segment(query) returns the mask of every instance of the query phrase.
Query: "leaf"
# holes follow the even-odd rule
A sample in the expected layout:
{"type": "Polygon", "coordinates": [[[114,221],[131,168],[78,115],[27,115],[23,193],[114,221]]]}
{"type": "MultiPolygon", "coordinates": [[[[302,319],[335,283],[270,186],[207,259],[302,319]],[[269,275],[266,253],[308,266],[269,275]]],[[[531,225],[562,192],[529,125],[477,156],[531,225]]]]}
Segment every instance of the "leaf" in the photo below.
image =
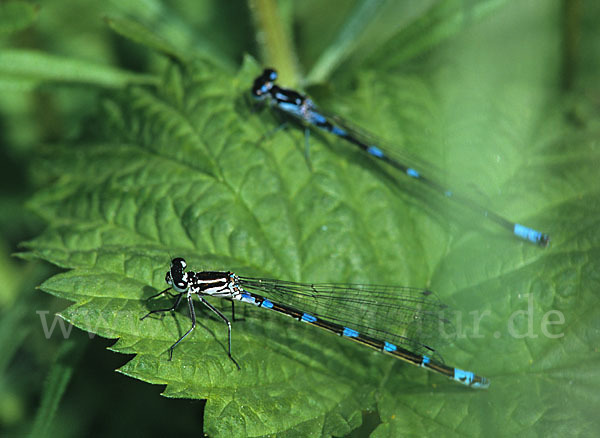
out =
{"type": "Polygon", "coordinates": [[[105,17],[106,24],[119,35],[150,48],[174,59],[184,60],[199,56],[209,58],[220,67],[229,71],[234,71],[237,65],[229,58],[227,47],[237,39],[244,41],[245,36],[241,25],[236,25],[235,30],[226,28],[223,34],[227,36],[227,41],[223,38],[215,38],[215,33],[221,32],[224,27],[230,27],[232,23],[245,18],[240,12],[240,5],[233,3],[225,5],[219,2],[164,3],[159,0],[151,0],[143,3],[128,0],[112,4],[115,9],[105,17]],[[194,21],[199,19],[201,23],[194,21]]]}
{"type": "Polygon", "coordinates": [[[84,344],[78,343],[72,340],[67,340],[61,346],[52,365],[46,381],[41,403],[38,409],[31,432],[31,436],[47,436],[51,427],[56,411],[83,351],[84,344]]]}
{"type": "MultiPolygon", "coordinates": [[[[374,432],[375,436],[425,433],[477,435],[492,431],[553,433],[558,423],[584,434],[598,425],[592,412],[598,401],[597,361],[597,276],[593,261],[598,258],[598,191],[594,183],[598,157],[594,128],[573,128],[564,120],[559,96],[555,95],[544,72],[498,86],[510,63],[495,64],[493,54],[483,61],[467,42],[459,40],[453,50],[458,59],[479,58],[487,81],[466,62],[423,78],[411,74],[359,72],[339,107],[416,154],[466,175],[493,210],[548,231],[554,236],[550,249],[541,249],[482,226],[447,220],[456,210],[442,200],[427,195],[408,180],[386,178],[381,167],[339,141],[320,134],[310,136],[312,173],[304,160],[304,135],[301,129],[275,130],[278,123],[269,111],[257,112],[244,97],[260,69],[249,60],[235,77],[203,61],[169,68],[158,89],[134,87],[104,103],[103,139],[56,148],[38,162],[36,172],[55,181],[35,196],[29,206],[50,224],[46,231],[26,245],[30,253],[69,270],[44,282],[43,290],[74,302],[61,316],[78,327],[117,340],[112,350],[137,355],[119,371],[149,383],[166,385],[166,397],[207,398],[204,432],[212,436],[341,436],[359,426],[363,410],[376,409],[382,423],[374,432]],[[476,371],[492,380],[490,391],[473,391],[334,336],[261,309],[237,306],[243,317],[233,324],[233,353],[243,368],[238,372],[226,355],[227,332],[223,322],[198,309],[199,325],[175,350],[171,363],[165,350],[191,325],[187,310],[139,321],[150,310],[171,305],[166,298],[146,304],[144,299],[162,290],[170,258],[182,255],[194,270],[230,270],[242,274],[312,282],[365,282],[429,286],[456,310],[452,320],[460,335],[452,347],[440,348],[449,364],[476,371]]],[[[518,42],[525,54],[538,53],[540,46],[518,42]]],[[[229,304],[213,301],[229,316],[229,304]]]]}
{"type": "Polygon", "coordinates": [[[0,53],[0,87],[8,89],[30,89],[35,84],[49,81],[67,83],[82,83],[105,87],[122,87],[131,83],[153,84],[155,80],[151,75],[145,75],[128,72],[107,66],[95,65],[88,62],[57,56],[31,50],[9,49],[2,49],[0,53]]]}
{"type": "Polygon", "coordinates": [[[350,17],[345,23],[333,44],[330,45],[327,51],[323,53],[308,76],[307,81],[311,83],[323,81],[327,76],[329,72],[337,66],[351,50],[353,45],[364,30],[368,23],[381,9],[382,3],[374,1],[367,1],[355,6],[350,17]]]}
{"type": "Polygon", "coordinates": [[[36,19],[38,7],[32,5],[28,3],[20,1],[8,1],[0,4],[0,34],[7,34],[19,31],[25,29],[31,25],[34,21],[36,19]]]}
{"type": "Polygon", "coordinates": [[[432,5],[430,9],[391,38],[374,52],[368,51],[367,65],[373,63],[382,68],[393,68],[427,51],[450,38],[479,20],[504,6],[507,0],[488,0],[470,3],[459,0],[443,0],[432,5]]]}
{"type": "Polygon", "coordinates": [[[133,41],[137,42],[166,55],[178,60],[183,60],[187,57],[168,42],[162,39],[149,29],[140,23],[123,17],[108,17],[104,19],[109,27],[119,34],[133,41]]]}

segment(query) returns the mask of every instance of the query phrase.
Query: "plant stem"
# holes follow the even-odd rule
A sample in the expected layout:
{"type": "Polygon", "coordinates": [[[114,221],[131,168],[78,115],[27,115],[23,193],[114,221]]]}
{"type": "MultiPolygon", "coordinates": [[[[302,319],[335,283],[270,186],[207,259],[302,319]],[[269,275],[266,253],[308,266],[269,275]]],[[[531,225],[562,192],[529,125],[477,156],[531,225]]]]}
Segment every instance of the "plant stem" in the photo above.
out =
{"type": "Polygon", "coordinates": [[[285,26],[278,10],[277,5],[275,0],[249,0],[249,8],[252,14],[255,25],[257,38],[262,60],[265,66],[270,66],[277,69],[283,81],[291,86],[296,86],[299,81],[299,73],[295,51],[291,43],[290,26],[285,26]]]}

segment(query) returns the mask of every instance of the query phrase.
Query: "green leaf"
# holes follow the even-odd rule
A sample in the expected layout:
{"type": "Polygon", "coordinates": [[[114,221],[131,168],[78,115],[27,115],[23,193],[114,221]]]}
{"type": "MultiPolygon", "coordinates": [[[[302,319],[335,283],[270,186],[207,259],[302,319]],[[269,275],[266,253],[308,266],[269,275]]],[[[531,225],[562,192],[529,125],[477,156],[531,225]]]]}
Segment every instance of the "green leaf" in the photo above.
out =
{"type": "Polygon", "coordinates": [[[355,6],[350,17],[346,22],[338,35],[336,39],[326,52],[322,54],[320,58],[308,76],[307,81],[311,83],[323,81],[331,70],[344,59],[351,50],[353,46],[364,29],[376,14],[381,10],[383,3],[378,1],[368,0],[355,6]]]}
{"type": "Polygon", "coordinates": [[[48,436],[56,411],[74,371],[76,368],[84,348],[85,344],[79,343],[73,340],[66,340],[61,346],[51,367],[47,377],[40,406],[38,409],[31,432],[31,436],[48,436]]]}
{"type": "Polygon", "coordinates": [[[229,47],[238,39],[245,42],[243,26],[238,25],[231,29],[232,22],[243,21],[245,17],[240,12],[240,4],[231,3],[225,6],[219,1],[198,2],[166,3],[159,0],[150,0],[143,3],[135,0],[126,0],[112,3],[116,10],[111,12],[105,17],[105,21],[110,28],[121,36],[155,50],[174,59],[184,60],[199,56],[209,58],[220,67],[229,71],[235,71],[236,65],[230,58],[229,47]],[[215,34],[221,33],[228,38],[216,38],[215,34]]]}
{"type": "Polygon", "coordinates": [[[148,47],[175,59],[183,60],[187,57],[167,41],[163,39],[142,24],[124,17],[107,17],[105,20],[109,27],[119,34],[131,40],[144,45],[148,47]]]}
{"type": "Polygon", "coordinates": [[[81,83],[105,87],[123,87],[129,84],[152,84],[156,79],[152,76],[123,71],[116,68],[48,54],[29,50],[9,49],[2,49],[0,53],[0,87],[8,89],[29,89],[42,82],[81,83]]]}
{"type": "MultiPolygon", "coordinates": [[[[3,376],[6,375],[6,371],[10,362],[14,358],[15,354],[25,339],[29,331],[24,317],[27,311],[25,301],[22,301],[11,307],[8,310],[2,309],[2,318],[0,322],[0,346],[4,353],[0,359],[0,370],[3,376]]],[[[3,274],[2,279],[7,279],[3,274]]]]}
{"type": "MultiPolygon", "coordinates": [[[[235,77],[203,61],[168,68],[163,83],[155,89],[133,87],[104,103],[103,139],[55,148],[38,162],[36,172],[54,181],[32,199],[29,206],[49,223],[48,229],[26,245],[30,253],[69,270],[45,281],[41,288],[75,303],[61,315],[79,328],[118,340],[111,349],[137,355],[119,371],[149,383],[165,385],[166,397],[207,398],[203,431],[212,436],[342,436],[359,426],[364,410],[375,409],[382,422],[374,435],[429,434],[482,435],[494,430],[517,434],[597,431],[598,377],[597,275],[594,262],[599,256],[597,166],[595,113],[590,114],[585,128],[573,127],[563,117],[563,103],[554,90],[548,67],[556,65],[544,38],[512,41],[517,67],[491,51],[486,55],[476,49],[482,38],[470,36],[448,48],[458,61],[451,66],[421,75],[367,71],[354,73],[354,87],[341,93],[346,99],[322,99],[323,107],[335,107],[390,139],[398,147],[449,170],[478,197],[498,212],[551,233],[553,240],[548,250],[526,244],[492,227],[448,219],[458,214],[455,207],[426,193],[410,181],[385,177],[382,168],[342,142],[319,133],[310,137],[312,173],[304,159],[304,135],[301,129],[277,130],[277,119],[268,111],[257,112],[244,97],[260,69],[249,60],[235,77]],[[450,365],[473,370],[493,380],[489,391],[475,391],[295,321],[261,309],[237,306],[242,318],[233,324],[233,353],[243,368],[239,372],[226,356],[227,332],[223,322],[198,309],[199,327],[176,348],[171,363],[165,350],[191,326],[187,310],[139,321],[150,310],[171,305],[166,298],[147,303],[144,299],[163,289],[165,272],[172,256],[183,256],[193,270],[231,270],[240,274],[313,282],[368,282],[430,287],[457,312],[451,319],[460,336],[440,351],[450,365]],[[526,69],[528,61],[543,52],[548,56],[545,66],[526,69]]],[[[212,302],[229,315],[228,303],[212,302]]]]}
{"type": "Polygon", "coordinates": [[[19,31],[25,29],[31,25],[36,18],[38,7],[22,1],[8,1],[0,4],[0,34],[7,34],[19,31]]]}
{"type": "Polygon", "coordinates": [[[367,51],[368,55],[367,64],[375,63],[380,68],[393,68],[429,50],[470,27],[474,23],[489,15],[506,4],[508,0],[487,0],[470,3],[459,0],[442,0],[433,4],[424,14],[399,31],[384,44],[379,47],[374,51],[367,51]]]}

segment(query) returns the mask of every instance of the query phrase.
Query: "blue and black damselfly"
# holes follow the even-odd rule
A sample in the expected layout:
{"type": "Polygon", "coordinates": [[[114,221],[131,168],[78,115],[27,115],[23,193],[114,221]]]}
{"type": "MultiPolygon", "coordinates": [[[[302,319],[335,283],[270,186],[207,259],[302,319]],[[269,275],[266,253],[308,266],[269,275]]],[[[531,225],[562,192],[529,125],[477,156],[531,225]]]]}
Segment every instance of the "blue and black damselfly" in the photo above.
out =
{"type": "Polygon", "coordinates": [[[204,297],[214,297],[243,302],[274,311],[323,329],[409,363],[443,375],[465,385],[475,388],[488,388],[490,381],[473,373],[445,365],[427,342],[436,338],[447,321],[441,315],[445,307],[430,290],[403,287],[348,284],[310,284],[239,276],[231,272],[206,271],[202,272],[186,271],[187,264],[183,258],[174,258],[165,279],[169,287],[149,299],[168,293],[176,300],[168,309],[154,310],[145,315],[142,320],[152,314],[176,310],[185,295],[192,321],[192,327],[169,348],[169,360],[171,360],[174,348],[196,327],[196,317],[192,299],[196,294],[201,303],[213,312],[228,325],[228,356],[239,369],[239,365],[231,354],[231,324],[224,314],[208,302],[204,297]]]}
{"type": "MultiPolygon", "coordinates": [[[[350,124],[337,117],[329,116],[316,107],[312,100],[305,95],[293,90],[280,87],[275,84],[277,73],[274,69],[265,69],[262,74],[255,79],[252,89],[252,94],[255,99],[266,102],[280,111],[306,125],[316,127],[339,137],[356,146],[372,157],[382,161],[412,178],[421,182],[446,198],[453,200],[458,203],[485,217],[516,236],[542,246],[547,246],[550,239],[549,235],[520,224],[511,221],[481,206],[469,198],[453,192],[435,180],[422,174],[414,165],[409,163],[407,157],[399,159],[372,140],[369,135],[351,128],[350,124]]],[[[308,143],[308,134],[306,138],[308,143]]],[[[425,167],[434,167],[429,165],[425,167]]]]}

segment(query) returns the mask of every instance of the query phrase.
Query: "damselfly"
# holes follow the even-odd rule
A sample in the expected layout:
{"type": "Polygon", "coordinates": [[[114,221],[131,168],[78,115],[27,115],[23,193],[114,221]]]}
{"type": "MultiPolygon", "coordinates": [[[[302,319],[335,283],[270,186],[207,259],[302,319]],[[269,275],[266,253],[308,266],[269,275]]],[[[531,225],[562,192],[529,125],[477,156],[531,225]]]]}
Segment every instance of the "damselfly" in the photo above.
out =
{"type": "Polygon", "coordinates": [[[296,91],[280,87],[275,84],[277,73],[274,69],[265,69],[262,74],[255,79],[252,89],[252,94],[255,99],[265,101],[282,112],[307,125],[319,128],[339,137],[356,146],[371,156],[384,162],[412,178],[423,183],[446,198],[453,200],[490,220],[518,237],[542,246],[547,246],[550,239],[549,235],[509,220],[481,206],[469,198],[460,195],[448,189],[438,182],[424,175],[412,164],[408,163],[406,157],[400,160],[368,138],[369,136],[354,129],[350,128],[350,124],[337,117],[328,116],[317,107],[310,98],[296,91]]]}
{"type": "Polygon", "coordinates": [[[446,376],[458,382],[474,388],[488,388],[489,380],[473,373],[445,365],[428,342],[436,338],[447,321],[441,315],[445,307],[430,290],[402,287],[348,284],[310,284],[239,276],[231,272],[206,271],[202,272],[186,271],[187,264],[183,258],[174,258],[165,279],[169,287],[148,299],[167,293],[176,299],[169,309],[152,310],[142,320],[151,314],[176,310],[185,295],[192,321],[192,327],[169,348],[169,360],[171,360],[174,348],[196,327],[196,318],[192,298],[197,295],[201,303],[213,312],[228,325],[228,356],[240,368],[231,353],[231,324],[224,314],[208,302],[204,297],[214,297],[243,302],[274,311],[328,331],[409,363],[446,376]]]}

